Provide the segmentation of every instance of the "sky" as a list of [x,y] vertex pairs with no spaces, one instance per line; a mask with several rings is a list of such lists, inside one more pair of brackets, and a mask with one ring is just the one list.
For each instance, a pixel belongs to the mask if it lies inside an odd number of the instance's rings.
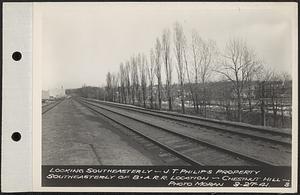
[[40,48],[42,68],[42,89],[47,90],[62,87],[67,88],[77,88],[83,85],[96,86],[104,86],[107,71],[117,72],[121,62],[126,62],[133,54],[144,53],[148,56],[155,43],[155,39],[161,36],[164,29],[168,28],[172,31],[175,22],[181,23],[186,37],[189,39],[193,30],[197,30],[202,38],[215,40],[219,49],[223,51],[228,40],[235,37],[244,39],[250,47],[254,49],[260,58],[262,58],[267,66],[275,71],[291,73],[293,60],[293,43],[295,43],[295,11],[296,6],[288,3],[170,3],[38,3],[34,10],[41,13],[40,23],[35,25],[41,28]]

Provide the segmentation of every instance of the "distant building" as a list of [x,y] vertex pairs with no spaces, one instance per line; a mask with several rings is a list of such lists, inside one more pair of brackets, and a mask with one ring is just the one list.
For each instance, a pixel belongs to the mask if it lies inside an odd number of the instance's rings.
[[59,98],[64,97],[66,96],[65,92],[65,88],[64,90],[63,85],[61,88],[57,88],[49,90],[49,96],[51,96],[55,98]]
[[65,97],[66,95],[65,88],[64,90],[63,85],[61,88],[57,88],[48,90],[42,90],[42,97],[43,101],[45,99],[60,98]]
[[49,99],[50,95],[48,90],[42,90],[42,100],[44,100]]

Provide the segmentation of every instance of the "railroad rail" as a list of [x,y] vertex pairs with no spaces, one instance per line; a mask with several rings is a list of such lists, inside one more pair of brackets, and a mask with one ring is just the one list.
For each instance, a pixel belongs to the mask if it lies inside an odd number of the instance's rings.
[[44,114],[51,110],[63,101],[64,99],[60,100],[58,100],[48,104],[44,105],[42,105],[42,114]]
[[[176,132],[171,130],[149,122],[132,117],[115,111],[99,104],[95,104],[88,101],[80,98],[76,98],[77,101],[91,110],[130,130],[135,132],[163,148],[179,158],[190,164],[199,166],[203,166],[208,164],[223,165],[227,162],[230,162],[230,165],[239,165],[274,166],[280,166],[276,163],[272,162],[262,159],[258,159],[252,156],[223,146],[214,144],[209,142],[209,141],[187,135],[182,133]],[[213,161],[207,162],[203,162],[207,158],[211,158],[209,157],[214,157]],[[194,152],[186,152],[192,150]]]
[[131,106],[115,103],[101,101],[97,100],[89,99],[84,99],[84,100],[100,104],[103,104],[123,109],[141,113],[157,117],[164,118],[169,120],[196,126],[203,127],[214,130],[224,132],[229,132],[234,134],[238,134],[242,136],[245,136],[266,141],[277,144],[283,145],[287,147],[291,147],[291,136],[290,132],[286,132],[278,130],[272,130],[267,128],[263,128],[258,126],[239,124],[228,122],[198,117],[180,114],[170,113],[162,111],[153,110],[147,109]]

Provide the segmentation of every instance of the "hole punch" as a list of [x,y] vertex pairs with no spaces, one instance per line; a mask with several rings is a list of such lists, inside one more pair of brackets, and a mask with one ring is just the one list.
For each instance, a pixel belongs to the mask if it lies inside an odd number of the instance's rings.
[[13,60],[17,61],[21,60],[22,56],[21,52],[17,51],[13,53],[12,56]]
[[20,140],[21,138],[21,134],[18,132],[14,132],[11,137],[13,141],[17,141],[16,142]]

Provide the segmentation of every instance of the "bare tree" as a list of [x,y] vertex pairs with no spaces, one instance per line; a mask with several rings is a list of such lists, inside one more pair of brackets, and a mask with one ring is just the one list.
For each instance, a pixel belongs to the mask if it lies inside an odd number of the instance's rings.
[[150,63],[147,69],[147,73],[149,81],[150,100],[150,106],[152,110],[154,108],[153,101],[154,101],[153,92],[154,79],[156,66],[155,61],[155,55],[153,49],[151,49],[150,54]]
[[231,112],[232,108],[231,104],[233,100],[232,93],[233,95],[233,88],[231,83],[228,83],[227,78],[224,78],[225,81],[221,81],[222,83],[221,88],[213,89],[218,91],[214,94],[216,97],[216,99],[219,99],[221,103],[222,108],[225,108],[225,116],[226,120],[232,120]]
[[185,97],[184,82],[185,76],[184,69],[183,58],[185,43],[185,38],[182,26],[178,23],[175,23],[174,28],[174,41],[175,51],[175,55],[177,62],[177,66],[176,66],[178,78],[179,86],[180,84],[180,89],[181,103],[182,113],[185,113]]
[[146,70],[147,64],[147,60],[144,54],[143,54],[141,58],[141,63],[139,65],[139,70],[141,81],[141,87],[142,95],[143,105],[145,109],[146,107],[147,95],[147,75]]
[[162,96],[161,92],[162,84],[161,67],[161,55],[162,49],[161,44],[159,38],[156,39],[155,52],[155,62],[156,66],[155,68],[155,72],[157,79],[157,83],[158,89],[157,87],[158,103],[158,109],[161,109],[162,101]]
[[116,75],[116,80],[117,94],[118,103],[122,103],[123,99],[122,101],[122,97],[121,82],[121,76],[120,72],[117,72]]
[[131,96],[131,84],[130,71],[131,73],[130,68],[131,70],[130,66],[130,62],[128,61],[126,61],[125,72],[125,78],[126,94],[127,99],[126,97],[127,100],[128,98],[128,100],[129,105],[132,101]]
[[199,73],[202,86],[202,91],[201,89],[202,95],[202,104],[204,112],[204,116],[206,117],[207,113],[207,108],[208,98],[207,89],[206,84],[207,86],[207,81],[209,80],[215,64],[216,60],[214,60],[218,57],[217,54],[218,54],[217,47],[215,41],[211,40],[206,40],[208,41],[202,41],[200,53],[200,60],[199,65],[200,63],[200,68]]
[[111,76],[112,93],[112,101],[115,102],[119,101],[119,79],[116,73],[112,73]]
[[[192,52],[192,68],[194,75],[194,85],[192,89],[194,96],[194,107],[197,113],[199,112],[199,98],[198,91],[200,90],[197,90],[199,81],[199,75],[201,60],[201,49],[202,41],[197,31],[193,31],[192,36],[192,42],[191,46]],[[188,74],[188,77],[190,81],[190,74]],[[189,72],[188,70],[187,72]]]
[[192,99],[195,112],[198,113],[199,111],[199,77],[201,58],[202,40],[199,35],[197,31],[193,31],[192,33],[191,48],[190,46],[189,48],[187,43],[183,48],[183,52],[185,67],[185,71]]
[[190,59],[189,52],[190,54],[189,49],[187,45],[187,43],[186,42],[183,48],[183,58],[185,71],[187,79],[187,85],[190,90],[191,99],[192,99],[194,107],[194,110],[197,112],[196,94],[196,83],[193,83],[193,82],[192,78],[194,74],[193,69],[194,68],[190,68],[191,64],[192,64],[189,59]]
[[291,119],[292,115],[292,79],[291,75],[285,72],[281,74],[281,81],[282,83],[280,89],[280,103],[281,121],[281,126],[283,127],[285,126],[285,122],[284,118],[285,114],[284,112],[288,113],[288,115]]
[[136,65],[135,69],[136,73],[136,83],[137,83],[136,87],[137,99],[139,103],[140,107],[142,104],[142,99],[141,84],[141,80],[142,74],[139,69],[142,64],[142,55],[139,53],[136,57]]
[[[280,121],[282,128],[285,124],[285,115],[284,111],[287,111],[291,109],[291,80],[290,75],[284,72],[283,73],[279,73],[272,69],[268,68],[264,68],[257,77],[258,85],[255,91],[255,94],[257,98],[260,109],[261,117],[261,125],[266,126],[266,125],[271,125],[278,128]],[[272,123],[270,124],[269,120],[267,113],[272,113]],[[281,122],[278,117],[281,114]]]
[[139,85],[138,71],[137,58],[134,56],[131,57],[130,68],[131,85],[132,104],[135,105],[135,101],[137,98],[138,97]]
[[130,61],[130,71],[131,87],[131,98],[133,106],[135,103],[136,92],[135,89],[136,89],[135,84],[136,86],[135,79],[135,73],[134,69],[135,63],[135,59],[132,57]]
[[121,63],[119,68],[120,80],[120,86],[121,90],[120,88],[121,103],[123,103],[127,104],[126,86],[126,71],[123,63]]
[[262,126],[266,126],[267,125],[266,121],[267,119],[266,115],[268,108],[268,100],[270,97],[270,89],[268,89],[269,84],[272,79],[272,78],[274,75],[274,71],[269,69],[262,69],[260,73],[259,71],[258,82],[259,80],[258,89],[256,92],[256,96],[258,97],[261,115],[260,120],[261,118],[261,124]]
[[107,96],[106,100],[109,101],[113,101],[113,91],[112,87],[113,89],[112,82],[112,76],[110,72],[108,72],[106,76],[106,92]]
[[165,29],[163,32],[162,39],[162,55],[163,63],[165,68],[166,80],[166,92],[168,101],[169,109],[170,110],[172,110],[172,96],[171,92],[172,78],[172,66],[170,48],[170,31],[169,29]]
[[272,109],[273,115],[273,126],[276,127],[278,126],[277,120],[278,120],[277,118],[280,105],[280,90],[281,80],[280,75],[279,75],[274,72],[273,73],[271,77],[271,82],[270,80],[269,85],[271,105],[270,105]]
[[242,105],[243,93],[245,86],[251,76],[253,76],[261,66],[260,67],[260,63],[255,54],[254,51],[247,46],[246,42],[240,39],[231,39],[227,44],[224,53],[223,57],[222,66],[219,70],[214,70],[220,73],[225,76],[228,80],[232,82],[236,96],[237,104],[238,121],[242,121],[242,113],[243,109]]

